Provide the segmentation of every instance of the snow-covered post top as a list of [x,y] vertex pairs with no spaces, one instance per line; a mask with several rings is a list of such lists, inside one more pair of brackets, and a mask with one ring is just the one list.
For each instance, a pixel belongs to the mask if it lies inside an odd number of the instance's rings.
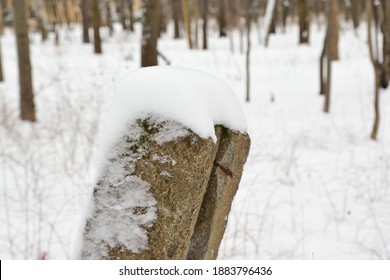
[[218,250],[225,228],[232,201],[238,187],[244,165],[249,151],[250,141],[246,131],[246,122],[242,111],[229,86],[222,81],[205,73],[191,69],[175,67],[147,67],[133,72],[118,83],[110,111],[105,121],[101,140],[102,144],[98,176],[84,230],[80,258],[87,259],[208,259],[217,257]]

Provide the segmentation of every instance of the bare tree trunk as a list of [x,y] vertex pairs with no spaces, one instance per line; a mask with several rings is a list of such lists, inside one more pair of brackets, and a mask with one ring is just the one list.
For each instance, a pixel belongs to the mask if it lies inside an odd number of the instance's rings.
[[381,0],[381,1],[383,8],[383,21],[382,25],[383,39],[383,57],[381,79],[381,84],[380,82],[382,88],[387,88],[389,84],[390,80],[390,0]]
[[90,42],[89,35],[89,0],[81,0],[82,21],[83,25],[83,41],[84,43],[88,43]]
[[208,0],[201,0],[202,2],[202,7],[203,7],[202,11],[203,25],[202,23],[203,39],[203,50],[209,49],[208,48],[207,32],[208,18]]
[[351,4],[351,9],[353,25],[355,30],[358,29],[360,22],[360,0],[350,0]]
[[42,37],[42,41],[46,41],[48,37],[48,33],[46,29],[46,19],[44,15],[44,5],[42,0],[37,0],[32,3],[32,6],[31,6],[36,16],[37,21],[38,25],[38,28],[40,32]]
[[198,49],[199,44],[198,43],[198,33],[199,15],[199,2],[198,0],[194,0],[193,2],[194,24],[194,45],[195,49]]
[[287,0],[280,0],[281,6],[282,27],[282,32],[285,33],[286,31],[287,19],[289,11],[290,2]]
[[313,1],[311,0],[298,0],[298,4],[299,24],[299,44],[309,44],[310,26],[310,21],[309,12],[308,1]]
[[[239,45],[240,53],[243,54],[244,50],[244,27],[241,20],[241,0],[236,0],[236,8],[238,12],[238,20],[237,20],[239,31]],[[249,0],[245,0],[247,1]]]
[[222,37],[226,37],[227,35],[226,30],[226,26],[225,9],[224,0],[219,0],[218,11],[218,16],[219,32],[219,36]]
[[328,13],[327,11],[328,17],[328,23],[326,36],[325,43],[324,43],[326,47],[326,81],[324,87],[324,92],[325,98],[324,103],[324,107],[323,109],[324,113],[329,113],[330,109],[331,89],[331,74],[332,60],[333,46],[334,48],[332,41],[334,35],[333,33],[335,32],[334,27],[334,5],[335,1],[331,0],[331,2],[328,2]]
[[34,122],[36,121],[34,99],[32,82],[32,78],[29,47],[28,30],[26,15],[26,8],[24,0],[13,0],[14,14],[14,25],[16,37],[19,71],[20,97],[20,116],[22,120],[26,120]]
[[94,52],[97,54],[101,54],[102,52],[101,42],[100,31],[101,18],[100,14],[99,5],[99,0],[92,0],[93,27],[94,33]]
[[338,14],[338,0],[330,0],[332,5],[332,32],[331,43],[332,47],[331,60],[338,60],[339,58],[338,44],[339,38],[339,33]]
[[53,24],[53,31],[55,35],[55,45],[59,46],[59,33],[58,26],[60,17],[57,10],[57,2],[56,4],[55,0],[51,0],[50,2],[50,6],[52,11],[53,17],[52,26]]
[[128,0],[129,16],[129,25],[130,31],[134,32],[134,17],[133,4],[133,0]]
[[2,3],[0,3],[0,35],[3,35],[4,34],[4,30],[3,17],[3,10]]
[[320,58],[320,95],[325,95],[325,89],[326,77],[324,77],[324,62],[326,62],[325,59],[327,59],[326,52],[328,47],[329,41],[328,35],[326,34]]
[[0,36],[0,82],[3,82],[4,80],[3,69],[2,56],[1,41],[1,34]]
[[112,16],[112,10],[111,6],[112,2],[109,0],[106,3],[106,13],[107,23],[109,30],[109,35],[112,36],[114,32]]
[[246,58],[246,101],[250,103],[250,55],[251,47],[250,32],[251,28],[252,12],[252,8],[253,0],[246,0],[245,14],[247,39]]
[[141,66],[144,67],[150,66],[154,66],[158,64],[157,55],[157,37],[158,33],[157,12],[158,4],[156,0],[142,0],[143,20],[142,41],[141,62]]
[[[174,26],[174,38],[177,39],[181,38],[179,20],[179,13],[181,9],[180,8],[180,0],[171,0],[172,18],[173,16]],[[207,1],[205,0],[204,0],[202,1]]]
[[1,3],[0,6],[0,37],[0,82],[3,82],[4,80],[3,70],[2,55],[1,38],[3,30],[3,16],[2,18],[3,13]]
[[264,44],[267,48],[269,42],[269,38],[272,28],[272,21],[274,20],[276,8],[276,0],[269,0],[267,3],[265,15],[264,24],[264,30],[265,32],[264,37],[265,35],[263,42],[264,40]]
[[127,30],[128,29],[126,21],[127,18],[126,13],[126,1],[124,0],[119,0],[119,17],[122,27],[123,30]]
[[374,41],[372,37],[373,30],[372,26],[373,14],[373,3],[369,0],[367,4],[367,11],[368,33],[368,42],[370,58],[373,66],[374,74],[374,121],[371,134],[371,140],[377,140],[378,133],[380,121],[380,85],[381,67],[378,56],[378,42],[377,38],[378,34],[378,29],[375,23],[375,29],[374,33],[375,39]]
[[191,22],[189,10],[189,1],[187,0],[183,0],[182,3],[183,14],[186,31],[188,43],[190,49],[193,49],[192,37],[191,28]]

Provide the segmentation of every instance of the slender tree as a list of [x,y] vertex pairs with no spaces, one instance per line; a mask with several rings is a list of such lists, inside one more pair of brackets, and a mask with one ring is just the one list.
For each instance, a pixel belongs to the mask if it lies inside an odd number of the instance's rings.
[[203,22],[202,26],[203,38],[203,50],[209,49],[208,48],[207,30],[208,26],[208,0],[201,0],[202,2],[202,16]]
[[109,35],[112,36],[114,32],[113,23],[112,14],[112,10],[111,6],[112,2],[109,0],[106,3],[106,13],[107,25],[109,29]]
[[[174,38],[177,39],[181,38],[179,20],[179,14],[181,9],[180,6],[181,3],[180,0],[170,0],[171,4],[172,16],[174,23]],[[206,1],[208,0],[204,0],[202,1]]]
[[328,0],[331,2],[332,6],[332,19],[331,17],[332,23],[332,32],[331,45],[332,43],[331,52],[331,59],[334,60],[338,60],[339,58],[338,44],[339,40],[339,32],[338,13],[339,15],[338,8],[338,0]]
[[[389,78],[388,67],[390,62],[389,43],[390,28],[388,20],[389,13],[388,9],[390,6],[390,0],[381,0],[380,5],[372,0],[368,0],[367,7],[368,37],[368,42],[370,58],[373,66],[374,74],[374,120],[371,135],[371,140],[377,140],[380,122],[380,87],[386,88],[388,86]],[[379,34],[381,29],[383,33],[383,45],[382,49],[383,55],[380,55]]]
[[81,8],[82,16],[83,34],[83,41],[84,43],[88,43],[90,42],[89,35],[89,0],[81,0]]
[[383,14],[382,18],[383,18],[382,26],[383,38],[383,51],[382,49],[383,57],[383,63],[381,77],[381,87],[383,88],[387,88],[390,82],[390,0],[381,0]]
[[219,36],[221,37],[225,37],[227,36],[226,29],[226,25],[225,8],[225,4],[224,0],[219,0],[218,11],[218,16],[219,32]]
[[1,42],[1,38],[3,30],[3,24],[2,11],[2,7],[0,4],[0,32],[1,30],[0,35],[0,82],[3,82],[4,80],[2,60],[2,53]]
[[380,82],[380,71],[381,65],[379,61],[378,54],[377,38],[373,39],[373,35],[376,37],[378,34],[378,29],[376,23],[374,32],[372,27],[373,15],[373,4],[371,0],[368,0],[367,7],[368,36],[368,43],[370,59],[372,63],[374,72],[374,121],[371,133],[371,140],[377,140],[378,133],[380,120],[380,88],[379,90]]
[[250,58],[251,44],[250,35],[251,27],[251,23],[253,16],[253,0],[245,0],[245,17],[247,41],[246,56],[246,101],[250,103]]
[[133,4],[133,0],[126,0],[128,1],[129,15],[129,27],[130,31],[134,31],[134,17]]
[[2,57],[1,42],[1,34],[0,36],[0,82],[3,82],[4,80],[3,68]]
[[193,47],[192,35],[191,28],[191,22],[189,8],[189,1],[187,0],[182,0],[182,5],[183,15],[186,32],[189,48],[192,49]]
[[359,0],[350,0],[351,6],[351,10],[353,25],[355,30],[359,27],[360,21],[360,5],[361,1]]
[[100,14],[99,5],[99,0],[92,0],[92,19],[94,34],[94,52],[97,54],[101,54],[102,52],[101,42],[100,31],[101,18]]
[[142,36],[141,67],[154,66],[158,64],[157,55],[157,41],[158,29],[157,14],[158,4],[156,0],[142,0],[143,22]]
[[26,8],[24,0],[13,0],[14,20],[14,24],[16,39],[18,59],[19,73],[20,95],[20,115],[21,119],[34,122],[36,121],[35,112],[35,108],[33,91],[32,78],[29,47],[28,28],[26,14]]
[[1,34],[0,36],[0,82],[3,82],[4,81],[3,68],[2,57],[1,42]]
[[334,27],[334,9],[335,9],[333,0],[328,2],[327,13],[327,19],[328,19],[326,36],[325,37],[323,54],[325,54],[326,62],[326,79],[323,83],[324,76],[323,78],[323,64],[322,66],[323,61],[321,59],[321,88],[325,97],[323,109],[324,113],[329,113],[330,109],[331,91],[330,92],[331,87],[332,61],[332,57],[334,44],[332,43],[332,39],[334,39],[333,33],[335,32]]
[[193,2],[193,6],[194,24],[194,46],[196,50],[199,46],[198,45],[198,33],[199,15],[199,2],[198,0],[194,0]]
[[309,1],[313,1],[311,0],[298,0],[298,4],[299,24],[299,43],[301,44],[305,44],[309,43],[310,27],[309,5]]
[[264,44],[267,48],[268,45],[269,39],[269,37],[272,32],[272,27],[275,16],[276,10],[276,0],[269,0],[267,3],[264,22],[265,29],[264,40]]

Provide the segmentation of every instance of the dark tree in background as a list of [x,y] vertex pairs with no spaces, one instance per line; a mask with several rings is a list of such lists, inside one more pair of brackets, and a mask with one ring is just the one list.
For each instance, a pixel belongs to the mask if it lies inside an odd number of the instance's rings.
[[3,14],[2,10],[2,6],[0,4],[0,82],[4,81],[3,71],[2,58],[1,40],[1,36],[3,32],[3,25],[2,12]]
[[177,39],[181,38],[179,16],[181,9],[180,4],[181,6],[181,0],[170,0],[171,4],[172,16],[172,18],[174,22],[174,38]]
[[100,14],[99,5],[99,0],[92,0],[92,18],[94,34],[94,52],[97,54],[101,54],[102,52],[101,42],[100,31],[101,18]]
[[254,2],[254,0],[245,0],[244,2],[245,10],[245,14],[246,34],[247,38],[246,59],[246,101],[249,102],[250,100],[250,60],[251,42],[250,38],[251,24],[253,18],[254,10],[253,6]]
[[383,20],[381,28],[382,28],[383,36],[383,60],[381,80],[381,87],[383,88],[387,88],[389,84],[390,80],[390,0],[381,0],[383,14],[382,16]]
[[351,11],[353,24],[355,30],[359,27],[360,21],[360,5],[361,1],[359,0],[350,0],[351,7]]
[[299,24],[299,43],[301,44],[305,44],[309,43],[310,27],[310,17],[309,13],[310,13],[309,7],[310,3],[313,0],[298,0],[298,4]]
[[158,5],[157,0],[142,0],[143,22],[141,49],[141,66],[144,67],[150,66],[154,66],[158,64],[157,53],[157,47],[158,25]]
[[34,99],[32,81],[29,46],[28,29],[26,14],[26,8],[24,0],[13,0],[14,16],[14,25],[16,37],[17,50],[18,58],[19,74],[20,94],[20,116],[22,120],[26,120],[34,122],[36,121]]
[[191,18],[190,13],[189,0],[182,0],[182,6],[183,18],[185,26],[188,43],[189,48],[192,49],[193,47],[192,35],[191,28]]
[[[327,6],[327,29],[325,37],[323,51],[320,60],[321,60],[320,65],[320,74],[321,86],[320,84],[321,93],[325,97],[323,109],[324,113],[329,113],[330,109],[331,89],[332,60],[333,49],[334,45],[333,41],[335,37],[333,33],[335,32],[334,27],[334,15],[335,11],[334,0],[329,0]],[[324,69],[323,71],[324,65],[324,59],[326,64],[326,75]]]
[[89,0],[81,0],[81,8],[82,16],[83,34],[83,41],[84,43],[88,43],[90,42],[89,35]]
[[226,25],[225,8],[225,1],[223,0],[219,0],[218,13],[219,34],[220,37],[226,37],[227,35],[226,30],[227,26]]
[[208,24],[208,0],[201,0],[202,4],[202,16],[203,22],[202,26],[203,40],[203,50],[209,49],[208,48],[207,32]]

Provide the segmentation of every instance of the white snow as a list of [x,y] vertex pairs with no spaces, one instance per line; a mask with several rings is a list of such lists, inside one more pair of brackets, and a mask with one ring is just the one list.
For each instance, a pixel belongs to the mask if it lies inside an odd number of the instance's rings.
[[[142,119],[150,116],[177,121],[203,138],[211,137],[216,142],[214,126],[220,124],[237,131],[246,132],[246,122],[243,112],[230,87],[224,81],[198,70],[181,67],[156,66],[135,70],[124,77],[117,83],[113,100],[105,124],[104,132],[102,136],[102,150],[104,154],[121,133],[126,125],[133,122],[137,119]],[[171,137],[178,137],[174,133]],[[162,142],[167,140],[156,139]]]
[[[185,39],[176,40],[172,39],[172,29],[159,40],[159,48],[175,65],[199,69],[222,79],[232,87],[248,120],[248,131],[251,137],[251,149],[239,188],[229,216],[226,231],[218,256],[222,259],[368,259],[390,259],[390,209],[390,89],[381,91],[381,121],[378,141],[374,142],[369,139],[373,116],[373,71],[368,55],[366,27],[363,23],[356,35],[351,24],[346,25],[342,18],[343,27],[340,36],[340,58],[333,66],[331,114],[322,114],[323,98],[318,94],[319,84],[318,62],[323,42],[325,26],[312,25],[311,45],[302,46],[298,44],[298,26],[288,26],[286,34],[274,34],[268,48],[253,44],[251,69],[253,77],[251,86],[252,100],[250,104],[245,103],[245,56],[239,52],[231,53],[228,40],[219,38],[217,31],[210,29],[209,51],[189,50]],[[102,28],[104,52],[101,56],[93,55],[93,46],[81,43],[81,29],[61,30],[61,46],[55,47],[53,35],[47,43],[41,43],[38,33],[31,33],[31,55],[33,67],[36,104],[39,122],[33,125],[21,122],[18,117],[17,65],[14,34],[6,28],[2,41],[5,82],[0,85],[0,259],[37,259],[45,255],[48,259],[69,259],[74,246],[80,221],[95,179],[99,132],[114,90],[114,83],[140,65],[140,26],[136,25],[137,33],[122,32],[117,26],[113,37],[108,37],[108,29]],[[169,128],[171,136],[154,138],[162,143],[178,133],[177,128]],[[239,32],[235,31],[232,37],[238,51]],[[124,208],[119,202],[112,211]],[[258,34],[253,29],[253,43]]]
[[[234,130],[246,132],[246,123],[242,110],[231,89],[227,84],[217,78],[197,70],[180,67],[161,67],[157,66],[139,69],[128,74],[116,86],[115,93],[101,133],[102,139],[102,147],[98,170],[98,183],[94,191],[90,214],[87,218],[85,235],[80,258],[87,259],[100,259],[108,257],[108,249],[117,247],[137,253],[148,248],[147,228],[153,225],[156,218],[156,202],[153,196],[149,191],[149,183],[134,175],[136,162],[144,155],[147,149],[147,143],[139,144],[141,139],[146,133],[139,123],[149,118],[154,125],[164,122],[162,128],[149,139],[161,143],[172,141],[189,133],[189,129],[202,137],[216,140],[214,125],[221,124]],[[165,164],[175,165],[176,161],[168,155],[153,154],[152,160]],[[137,142],[137,150],[133,151],[129,149],[129,142]],[[162,171],[160,176],[171,177],[170,173]],[[133,209],[142,209],[142,214],[138,211]]]

